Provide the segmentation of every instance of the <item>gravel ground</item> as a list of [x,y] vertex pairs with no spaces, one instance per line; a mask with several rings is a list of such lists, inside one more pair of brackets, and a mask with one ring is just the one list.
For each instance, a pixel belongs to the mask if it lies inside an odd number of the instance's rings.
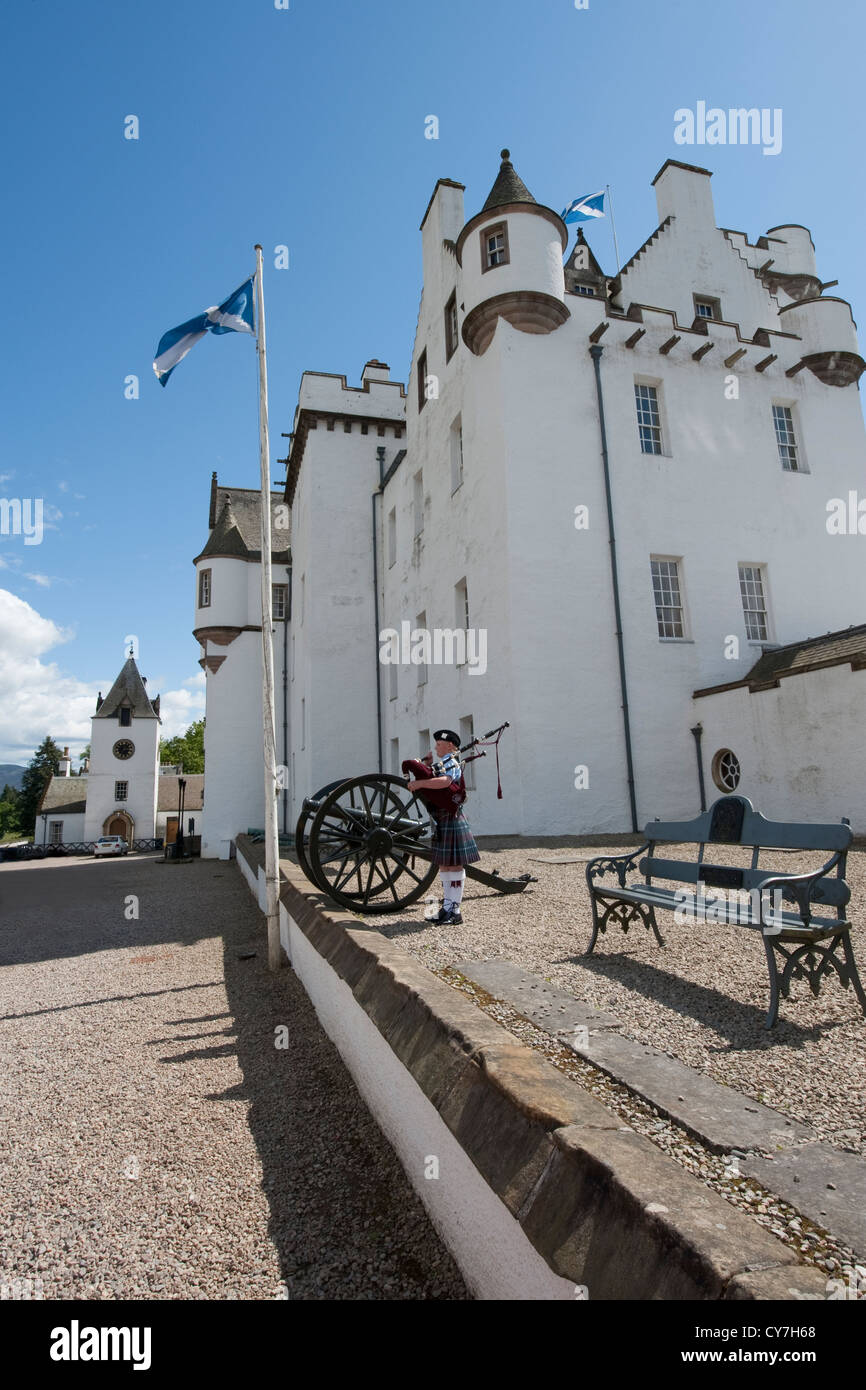
[[236,867],[211,861],[168,866],[158,858],[138,856],[118,861],[68,860],[5,866],[0,873],[0,1162],[0,1296],[101,1299],[466,1299],[461,1278],[290,969],[268,974],[262,920]]
[[[529,871],[540,879],[521,894],[505,897],[467,879],[461,927],[436,926],[423,920],[423,901],[399,916],[367,919],[435,971],[464,960],[508,959],[619,1019],[624,1035],[666,1052],[707,1075],[812,1127],[822,1139],[850,1152],[866,1153],[866,1022],[851,988],[843,991],[836,976],[825,977],[816,999],[804,981],[794,982],[789,1000],[782,1000],[778,1025],[769,1033],[762,1027],[770,993],[762,935],[746,928],[715,923],[676,925],[672,913],[658,914],[664,949],[642,927],[608,928],[591,957],[584,955],[591,931],[591,911],[585,879],[585,860],[605,853],[625,853],[624,847],[567,847],[560,841],[496,850],[483,845],[481,866],[510,876]],[[852,940],[861,978],[866,984],[866,852],[850,852],[847,877],[852,889]],[[766,861],[789,872],[818,867],[822,856],[776,852]],[[740,847],[713,847],[706,860],[726,863],[749,862]],[[538,862],[578,858],[580,862]]]

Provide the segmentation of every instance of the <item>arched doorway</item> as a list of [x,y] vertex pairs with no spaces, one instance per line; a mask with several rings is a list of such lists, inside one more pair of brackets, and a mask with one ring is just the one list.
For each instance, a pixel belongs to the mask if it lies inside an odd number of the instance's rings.
[[103,835],[115,835],[122,836],[132,846],[134,835],[134,821],[128,813],[123,811],[115,811],[106,818],[103,828]]

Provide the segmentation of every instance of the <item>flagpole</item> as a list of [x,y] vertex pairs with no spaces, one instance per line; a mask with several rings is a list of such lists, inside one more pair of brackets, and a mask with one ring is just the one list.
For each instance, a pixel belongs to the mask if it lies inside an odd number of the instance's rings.
[[616,234],[612,198],[609,183],[606,187],[607,191],[608,203],[610,209],[611,225],[614,244],[616,263],[616,274],[619,275],[620,271],[620,259]]
[[261,605],[262,627],[262,710],[263,720],[265,871],[269,969],[274,972],[281,967],[281,949],[279,931],[279,849],[276,795],[275,705],[272,630],[271,494],[265,319],[264,310],[262,246],[256,243],[256,342],[259,377],[260,464],[261,472]]

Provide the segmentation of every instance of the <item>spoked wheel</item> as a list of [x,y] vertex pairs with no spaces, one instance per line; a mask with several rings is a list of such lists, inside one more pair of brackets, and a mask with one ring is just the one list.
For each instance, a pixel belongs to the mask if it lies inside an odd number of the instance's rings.
[[431,830],[428,814],[420,801],[400,777],[377,773],[355,777],[339,784],[321,801],[310,826],[307,854],[312,880],[337,903],[353,911],[370,914],[394,913],[418,900],[436,879],[437,867],[430,858]]
[[328,893],[327,883],[319,882],[308,857],[309,831],[311,821],[322,802],[333,790],[342,785],[346,779],[340,779],[325,786],[304,801],[301,813],[296,824],[295,837],[295,850],[300,866],[307,877],[323,892]]

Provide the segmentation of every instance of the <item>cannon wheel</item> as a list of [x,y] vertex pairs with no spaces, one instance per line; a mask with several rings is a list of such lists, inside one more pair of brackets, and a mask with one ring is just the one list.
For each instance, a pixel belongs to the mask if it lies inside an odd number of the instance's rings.
[[307,878],[324,892],[328,893],[328,884],[318,881],[308,857],[309,833],[310,822],[324,799],[338,787],[342,786],[346,779],[340,779],[325,786],[304,801],[301,813],[296,824],[295,837],[295,851],[299,864]]
[[312,817],[307,852],[312,880],[337,903],[353,911],[369,914],[394,913],[418,900],[431,887],[438,871],[430,856],[431,831],[428,814],[420,800],[406,788],[405,778],[376,773],[355,777],[336,785],[323,799]]

